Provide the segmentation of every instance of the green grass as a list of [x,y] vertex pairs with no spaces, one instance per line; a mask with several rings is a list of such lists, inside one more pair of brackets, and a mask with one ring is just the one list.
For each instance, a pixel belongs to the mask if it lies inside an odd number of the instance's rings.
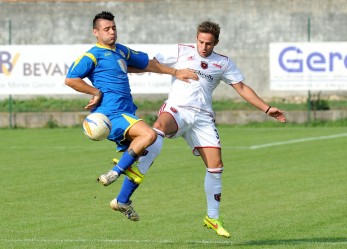
[[97,176],[111,168],[111,159],[115,156],[113,144],[108,141],[92,142],[83,135],[80,128],[62,129],[0,129],[0,183],[1,187],[0,236],[0,248],[181,248],[296,248],[347,248],[347,165],[347,129],[343,127],[265,127],[261,128],[245,127],[219,127],[223,146],[223,160],[225,167],[223,175],[223,194],[221,211],[225,226],[233,233],[230,239],[221,238],[202,226],[202,220],[206,212],[206,207],[203,186],[205,171],[200,158],[194,157],[182,139],[166,140],[162,153],[150,170],[144,182],[133,196],[134,205],[141,218],[140,222],[131,222],[119,213],[112,211],[108,206],[109,201],[119,192],[121,180],[108,187],[100,186],[96,181]]

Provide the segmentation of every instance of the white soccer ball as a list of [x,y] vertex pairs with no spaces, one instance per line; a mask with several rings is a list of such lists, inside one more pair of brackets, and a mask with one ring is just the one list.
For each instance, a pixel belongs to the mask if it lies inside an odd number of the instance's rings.
[[101,113],[90,113],[85,119],[83,123],[83,128],[84,134],[90,138],[92,140],[96,141],[100,141],[107,138],[111,130],[111,123],[107,116]]

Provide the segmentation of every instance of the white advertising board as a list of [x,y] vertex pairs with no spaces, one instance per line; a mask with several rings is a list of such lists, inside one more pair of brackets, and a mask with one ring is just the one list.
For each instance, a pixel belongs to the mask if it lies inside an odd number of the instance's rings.
[[347,42],[335,42],[313,43],[308,42],[304,43],[271,43],[269,55],[270,61],[270,90],[333,90],[337,91],[342,90],[347,90]]
[[[38,95],[42,94],[46,95],[59,94],[77,94],[79,93],[64,84],[65,77],[72,62],[93,46],[93,44],[84,45],[14,45],[0,46],[0,95]],[[144,73],[142,74],[129,74],[129,79],[132,91],[132,93],[138,94],[157,93],[168,93],[171,85],[171,76],[152,73]],[[175,47],[171,45],[145,44],[135,44],[133,45],[127,45],[132,49],[148,53],[151,59],[160,50],[161,51]]]

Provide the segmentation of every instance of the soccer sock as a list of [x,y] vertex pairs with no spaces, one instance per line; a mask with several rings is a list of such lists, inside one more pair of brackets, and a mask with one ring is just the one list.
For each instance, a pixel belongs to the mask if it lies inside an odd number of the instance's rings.
[[134,152],[129,152],[128,150],[124,152],[118,163],[114,166],[112,170],[116,171],[119,175],[121,174],[136,161],[137,157],[138,156],[133,156]]
[[148,147],[140,158],[139,158],[137,167],[142,174],[146,174],[149,168],[152,164],[156,157],[160,154],[163,144],[164,137],[164,133],[163,132],[159,130],[154,128],[158,135],[156,140],[152,145]]
[[207,168],[205,178],[204,186],[207,199],[207,214],[210,218],[217,219],[219,218],[219,212],[221,196],[222,184],[221,174],[223,170],[223,168],[217,168],[213,169],[211,168]]
[[[164,136],[163,132],[159,131],[160,130],[155,129],[158,134],[156,141],[150,146],[147,148],[143,155],[139,158],[137,167],[142,174],[146,173],[156,157],[158,156],[162,148]],[[127,204],[130,200],[130,198],[139,185],[130,180],[128,177],[125,177],[122,187],[118,196],[117,199],[119,203]]]
[[132,196],[133,192],[136,190],[139,185],[130,180],[128,177],[125,177],[123,183],[122,187],[117,198],[117,201],[122,204],[128,204],[130,200],[130,196]]

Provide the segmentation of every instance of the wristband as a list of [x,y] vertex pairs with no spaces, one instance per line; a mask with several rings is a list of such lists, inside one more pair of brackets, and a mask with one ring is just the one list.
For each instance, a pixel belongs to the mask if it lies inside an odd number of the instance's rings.
[[267,110],[264,112],[267,114],[271,107],[270,105]]

